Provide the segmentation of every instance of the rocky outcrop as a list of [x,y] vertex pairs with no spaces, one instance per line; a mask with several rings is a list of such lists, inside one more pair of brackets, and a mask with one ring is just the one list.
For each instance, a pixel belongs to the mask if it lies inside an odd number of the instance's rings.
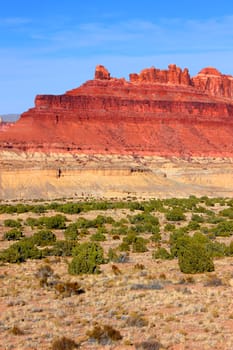
[[168,70],[162,70],[154,68],[154,67],[147,69],[142,70],[139,74],[130,74],[130,81],[134,83],[142,83],[142,82],[170,84],[176,84],[181,85],[179,84],[190,86],[191,84],[191,79],[187,68],[186,67],[183,71],[178,67],[174,64],[170,64],[168,68]]
[[22,114],[19,121],[12,127],[0,135],[0,150],[12,150],[49,152],[53,151],[80,154],[129,154],[173,156],[185,157],[196,156],[220,156],[229,157],[233,156],[233,89],[232,85],[233,77],[224,75],[213,68],[205,68],[195,77],[191,78],[187,69],[182,70],[172,63],[166,71],[154,68],[145,69],[138,74],[130,74],[130,80],[113,78],[105,67],[100,65],[96,67],[95,79],[88,81],[81,86],[58,96],[50,95],[38,95],[35,100],[35,107]]
[[196,77],[193,77],[192,82],[193,80],[193,85],[201,91],[208,93],[214,96],[219,96],[228,98],[232,99],[233,97],[233,77],[229,75],[222,75],[218,70],[214,68],[209,67],[201,70]]
[[95,75],[95,79],[109,80],[110,78],[110,74],[106,68],[102,65],[98,65],[96,66]]
[[15,123],[5,122],[3,121],[1,117],[0,118],[0,132],[6,131],[9,127],[10,127]]

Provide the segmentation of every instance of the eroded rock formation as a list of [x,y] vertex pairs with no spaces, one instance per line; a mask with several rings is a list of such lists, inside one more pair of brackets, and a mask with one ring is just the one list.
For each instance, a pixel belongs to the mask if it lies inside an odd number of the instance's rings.
[[101,154],[129,154],[175,156],[216,156],[233,157],[233,76],[223,75],[217,70],[209,67],[202,70],[194,77],[190,77],[187,67],[183,70],[172,63],[167,70],[152,68],[142,70],[139,74],[130,74],[129,80],[113,78],[105,67],[97,65],[94,80],[88,81],[81,86],[58,96],[50,95],[38,95],[35,100],[35,107],[22,114],[19,121],[12,127],[0,135],[0,149],[5,150],[39,151],[46,152],[52,151],[61,152]]
[[9,127],[10,127],[15,123],[8,122],[4,122],[0,116],[0,132],[6,131]]

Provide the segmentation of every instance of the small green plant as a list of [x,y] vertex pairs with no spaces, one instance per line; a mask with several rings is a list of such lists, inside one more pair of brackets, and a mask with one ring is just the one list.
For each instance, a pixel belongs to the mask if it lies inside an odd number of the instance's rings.
[[182,209],[179,207],[175,208],[174,208],[167,212],[165,216],[168,221],[181,221],[186,219]]
[[8,219],[4,220],[4,225],[5,227],[9,227],[20,228],[22,226],[20,222],[21,221],[11,219]]
[[133,252],[142,253],[148,251],[147,246],[146,248],[146,243],[149,242],[142,237],[136,237],[136,240],[133,242],[132,246],[132,250]]
[[3,237],[4,240],[9,240],[7,241],[14,240],[19,240],[24,237],[24,236],[21,230],[17,229],[18,228],[14,228],[10,230],[5,233]]
[[221,221],[216,227],[212,229],[212,231],[215,235],[216,236],[228,237],[232,235],[233,233],[233,221]]
[[106,236],[102,233],[101,232],[97,232],[90,237],[91,241],[104,241],[106,240]]
[[75,240],[79,239],[78,238],[78,234],[79,234],[77,225],[76,223],[72,223],[65,229],[64,233],[65,239],[70,241]]
[[174,224],[168,223],[164,226],[164,230],[170,232],[174,231],[176,227]]
[[122,242],[118,247],[119,251],[123,252],[127,252],[130,251],[130,247],[129,243],[125,242]]
[[31,239],[35,245],[40,246],[52,245],[56,240],[56,236],[55,235],[52,231],[45,229],[38,231],[31,237]]
[[165,248],[161,247],[156,250],[155,251],[152,255],[153,258],[155,259],[159,259],[168,260],[172,259],[172,256]]
[[50,256],[72,256],[72,253],[73,249],[76,245],[76,241],[70,240],[72,241],[64,240],[59,240],[55,242],[54,242],[52,247],[50,247],[47,249],[45,249],[45,255]]

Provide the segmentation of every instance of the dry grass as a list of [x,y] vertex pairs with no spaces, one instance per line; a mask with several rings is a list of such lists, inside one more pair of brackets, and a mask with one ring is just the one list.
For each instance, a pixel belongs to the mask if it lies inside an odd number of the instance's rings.
[[[67,265],[71,258],[50,257],[41,261],[29,260],[22,264],[3,264],[0,268],[0,349],[33,350],[64,349],[60,347],[65,338],[73,348],[79,344],[80,349],[87,350],[113,349],[117,350],[138,349],[157,350],[161,349],[174,350],[188,349],[193,350],[206,349],[231,350],[233,346],[232,332],[233,326],[232,301],[233,279],[232,271],[233,258],[216,259],[215,264],[215,272],[192,276],[187,276],[181,273],[176,260],[168,261],[160,261],[152,260],[151,255],[155,245],[149,244],[149,251],[144,253],[130,253],[128,262],[115,264],[109,263],[101,266],[102,273],[98,275],[68,276]],[[110,237],[102,244],[106,253],[110,247],[116,247],[120,243]],[[40,284],[40,279],[45,278],[49,281],[54,275],[57,282],[54,287]],[[112,211],[107,214],[119,219],[128,215],[128,211]],[[94,330],[99,331],[99,340],[94,341],[90,334]],[[87,213],[86,217],[95,218],[100,212]],[[5,247],[6,241],[0,241],[0,249]],[[5,233],[4,228],[0,226],[1,234]],[[58,236],[62,239],[62,232],[58,231]],[[28,227],[27,235],[32,234]],[[78,293],[81,289],[86,293]],[[2,221],[7,217],[2,215]]]

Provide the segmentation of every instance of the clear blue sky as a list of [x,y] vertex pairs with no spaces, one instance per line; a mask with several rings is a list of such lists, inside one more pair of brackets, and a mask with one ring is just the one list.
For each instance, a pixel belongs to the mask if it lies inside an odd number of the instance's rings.
[[0,114],[13,113],[21,113],[34,106],[34,98],[36,94],[60,94],[79,85],[85,81],[92,78],[96,64],[103,64],[108,68],[112,76],[128,78],[129,73],[138,72],[144,68],[154,66],[160,68],[166,68],[168,64],[175,63],[182,68],[188,67],[191,75],[195,75],[201,69],[206,66],[214,66],[224,73],[233,75],[233,1],[201,0],[170,1],[162,0],[58,0],[8,0],[1,2],[0,19]]

